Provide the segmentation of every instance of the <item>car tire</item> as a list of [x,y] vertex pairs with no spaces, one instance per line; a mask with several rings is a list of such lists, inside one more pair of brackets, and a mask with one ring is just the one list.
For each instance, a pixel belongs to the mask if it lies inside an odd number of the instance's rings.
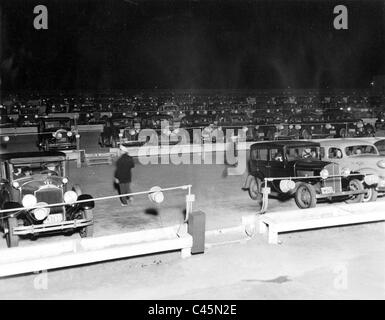
[[306,129],[305,128],[302,132],[302,138],[306,140],[308,140],[312,139],[312,134]]
[[[87,226],[80,229],[79,232],[81,238],[91,237],[93,236],[94,228],[93,222],[92,224]],[[89,209],[84,209],[83,214],[83,219],[93,220],[93,211]]]
[[248,193],[251,199],[257,201],[262,200],[261,185],[261,180],[258,178],[254,178],[254,176],[250,183],[250,185],[248,189]]
[[[352,190],[356,191],[361,190],[359,191],[364,190],[364,187],[362,182],[357,179],[353,179],[349,181],[349,189]],[[345,201],[347,203],[359,203],[363,201],[365,194],[357,194],[359,195],[355,195],[351,198]]]
[[378,195],[378,191],[374,188],[368,188],[368,192],[364,195],[363,200],[363,202],[372,202],[377,200]]
[[343,138],[345,138],[347,135],[346,129],[345,128],[341,128],[339,132],[339,136]]
[[274,135],[274,131],[272,130],[270,130],[268,131],[266,136],[268,141],[274,141],[275,136]]
[[312,208],[316,206],[317,199],[316,198],[316,193],[315,189],[311,184],[305,183],[300,183],[295,193],[295,201],[297,205],[300,209],[305,209]]
[[16,217],[9,217],[7,220],[7,227],[8,231],[6,235],[6,238],[7,246],[11,248],[12,247],[17,247],[19,244],[19,236],[13,234],[13,229],[18,226],[17,219]]

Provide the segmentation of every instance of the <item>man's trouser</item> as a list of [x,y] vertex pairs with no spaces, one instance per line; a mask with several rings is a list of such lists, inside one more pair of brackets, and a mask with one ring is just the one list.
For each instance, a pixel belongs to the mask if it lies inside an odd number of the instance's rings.
[[[132,192],[130,186],[130,182],[126,182],[128,183],[119,183],[119,194],[125,194],[130,193]],[[129,199],[132,197],[128,196],[123,196],[125,197],[120,197],[120,199],[123,204],[127,204],[127,199]]]

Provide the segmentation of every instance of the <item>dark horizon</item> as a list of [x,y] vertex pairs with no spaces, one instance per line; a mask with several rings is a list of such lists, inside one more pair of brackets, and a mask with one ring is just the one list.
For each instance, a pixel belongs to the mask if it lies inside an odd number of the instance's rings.
[[[2,89],[9,92],[21,90],[71,91],[75,90],[98,91],[108,91],[152,89],[178,90],[264,90],[283,89],[368,88],[373,76],[385,73],[385,2],[375,1],[281,1],[152,1],[96,0],[62,1],[56,0],[36,1],[4,0],[2,4]],[[335,30],[333,26],[333,7],[338,4],[347,5],[349,12],[349,30]],[[48,30],[35,30],[32,25],[33,17],[33,7],[38,4],[46,4],[49,13]]]

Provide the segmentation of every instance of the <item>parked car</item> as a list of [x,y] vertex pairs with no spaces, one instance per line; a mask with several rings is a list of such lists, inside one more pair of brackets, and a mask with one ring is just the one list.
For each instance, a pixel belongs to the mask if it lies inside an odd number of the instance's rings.
[[348,168],[354,173],[373,174],[377,175],[379,178],[378,183],[372,188],[368,189],[368,193],[364,196],[364,201],[372,201],[376,199],[378,192],[385,193],[385,157],[381,156],[377,148],[374,144],[367,141],[354,138],[347,138],[343,139],[328,139],[320,141],[321,149],[321,159],[327,161],[332,161],[339,164],[341,167]]
[[[15,212],[3,213],[0,221],[1,227],[4,232],[9,247],[18,246],[20,237],[27,236],[37,237],[39,235],[48,233],[79,232],[81,237],[90,237],[93,233],[93,214],[94,202],[90,195],[82,193],[81,188],[77,185],[69,186],[66,156],[63,152],[51,151],[53,152],[38,152],[8,153],[0,155],[0,206],[2,210],[21,208]],[[43,207],[57,203],[65,203],[65,205]],[[82,203],[74,204],[76,200],[89,200]],[[38,206],[40,208],[32,208]]]
[[363,174],[352,174],[348,168],[343,168],[337,163],[322,161],[320,157],[320,144],[316,142],[300,140],[292,140],[288,141],[280,141],[262,142],[251,145],[250,150],[248,164],[248,176],[242,189],[249,192],[250,197],[254,200],[262,201],[262,189],[266,177],[273,180],[267,182],[267,187],[272,188],[276,196],[294,196],[296,204],[300,209],[315,207],[318,199],[343,199],[349,202],[361,202],[368,190],[367,189],[375,187],[373,182],[376,176],[371,175],[366,179]]
[[74,124],[74,120],[69,118],[61,117],[56,118],[52,117],[44,117],[40,118],[38,128],[38,138],[37,145],[40,150],[48,151],[55,150],[69,150],[77,148],[77,143],[76,139],[78,134]]
[[124,117],[120,118],[111,118],[107,120],[101,133],[99,139],[99,144],[103,147],[116,147],[120,144],[127,146],[142,145],[143,143],[138,141],[138,138],[141,126],[140,125],[140,119],[133,117]]

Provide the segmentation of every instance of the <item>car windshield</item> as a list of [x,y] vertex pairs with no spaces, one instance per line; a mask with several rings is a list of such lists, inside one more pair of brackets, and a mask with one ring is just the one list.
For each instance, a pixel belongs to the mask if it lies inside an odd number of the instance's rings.
[[376,141],[375,145],[377,148],[379,152],[385,152],[385,140],[381,140],[377,142]]
[[306,146],[300,147],[288,147],[286,150],[286,157],[288,161],[292,161],[302,159],[307,159],[318,160],[319,158],[319,147],[317,147],[311,146],[313,147]]
[[46,121],[45,123],[45,127],[46,129],[57,128],[68,128],[72,125],[70,125],[70,120],[57,120],[53,121]]
[[61,162],[49,162],[51,163],[43,162],[38,162],[36,163],[19,163],[13,165],[13,179],[16,179],[28,177],[41,174],[45,174],[53,176],[62,176],[62,171]]
[[117,126],[116,127],[124,125],[125,126],[133,126],[133,120],[131,119],[122,119],[114,121],[113,122],[113,126]]
[[345,148],[346,155],[348,156],[367,155],[377,155],[378,153],[375,147],[371,145],[356,145],[354,146],[350,146]]

